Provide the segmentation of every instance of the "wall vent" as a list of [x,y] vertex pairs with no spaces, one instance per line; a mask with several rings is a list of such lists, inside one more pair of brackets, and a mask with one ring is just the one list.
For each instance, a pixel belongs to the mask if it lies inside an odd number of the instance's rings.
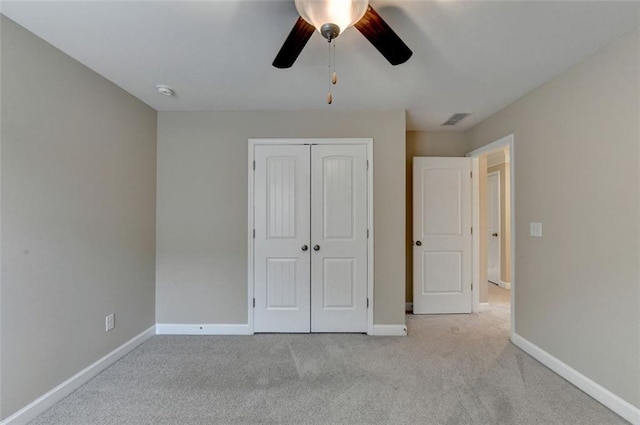
[[470,115],[470,113],[454,113],[448,120],[441,125],[446,126],[453,126],[457,124],[459,122],[466,117]]

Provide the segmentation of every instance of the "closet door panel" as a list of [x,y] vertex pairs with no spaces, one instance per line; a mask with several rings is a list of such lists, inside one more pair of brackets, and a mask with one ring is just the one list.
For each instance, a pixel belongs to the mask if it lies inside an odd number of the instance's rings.
[[255,240],[254,249],[254,293],[255,299],[254,332],[310,332],[310,253],[308,248],[310,231],[310,181],[309,146],[299,145],[256,145],[254,155],[256,165],[254,175]]
[[311,256],[311,328],[313,332],[367,332],[367,194],[366,145],[312,145],[311,150],[311,242],[313,249]]

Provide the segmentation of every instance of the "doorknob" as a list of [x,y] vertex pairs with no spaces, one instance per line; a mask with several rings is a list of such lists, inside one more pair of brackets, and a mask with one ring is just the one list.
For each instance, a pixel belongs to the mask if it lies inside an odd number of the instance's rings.
[[320,250],[320,246],[316,244],[313,248],[315,250],[313,251],[318,251]]
[[493,233],[492,235],[493,237],[497,237],[498,235],[498,233]]
[[415,244],[418,246],[421,246],[422,244],[422,242],[418,240],[418,242],[417,240]]
[[308,250],[308,246],[306,244],[301,247],[302,251],[306,251]]

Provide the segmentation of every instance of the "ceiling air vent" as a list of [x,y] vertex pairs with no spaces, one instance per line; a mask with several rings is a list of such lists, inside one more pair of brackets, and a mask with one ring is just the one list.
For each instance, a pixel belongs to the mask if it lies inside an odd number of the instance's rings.
[[454,113],[448,120],[441,125],[446,126],[454,126],[460,121],[466,117],[470,115],[470,113]]

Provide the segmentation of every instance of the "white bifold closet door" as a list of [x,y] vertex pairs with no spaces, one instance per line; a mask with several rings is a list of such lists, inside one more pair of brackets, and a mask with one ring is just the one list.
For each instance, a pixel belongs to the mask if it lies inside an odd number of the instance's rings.
[[254,155],[256,166],[254,176],[255,239],[254,248],[254,332],[367,332],[367,192],[366,145],[256,145]]
[[366,300],[367,296],[367,200],[366,145],[313,145],[311,167],[311,239],[314,249],[311,255],[311,331],[316,332],[366,332],[367,328]]
[[254,265],[254,295],[255,299],[254,318],[254,332],[309,332],[310,304],[310,288],[309,284],[310,262],[309,248],[310,222],[310,176],[309,147],[293,145],[285,146],[260,145],[255,147],[254,199],[255,217]]

